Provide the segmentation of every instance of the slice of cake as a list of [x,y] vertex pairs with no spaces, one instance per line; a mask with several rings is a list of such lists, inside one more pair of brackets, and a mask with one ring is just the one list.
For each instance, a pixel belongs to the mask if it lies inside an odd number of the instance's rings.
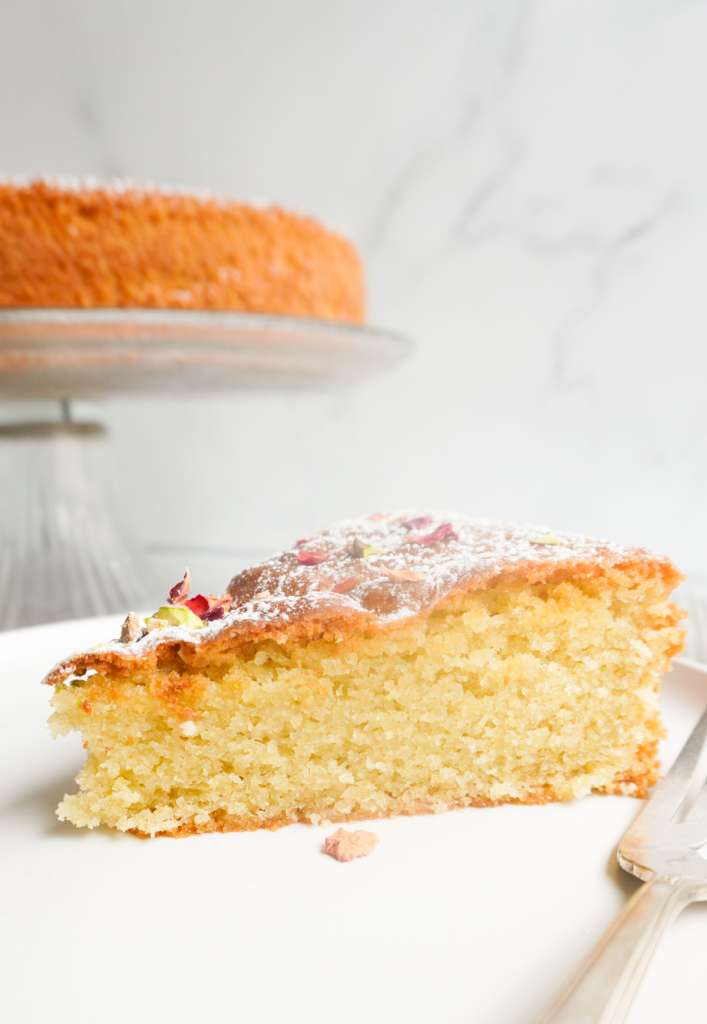
[[341,821],[511,802],[528,803],[573,799],[594,791],[642,796],[657,777],[659,679],[682,644],[681,614],[668,598],[681,576],[668,560],[644,551],[535,528],[442,515],[408,513],[353,520],[296,543],[293,548],[234,577],[223,597],[190,596],[188,575],[171,590],[169,602],[146,621],[129,615],[121,639],[62,661],[46,678],[54,687],[52,727],[57,735],[79,729],[89,756],[77,779],[80,791],[63,799],[58,816],[79,826],[105,825],[150,836],[272,827],[294,822]]
[[361,323],[364,316],[364,282],[362,265],[353,244],[310,219],[275,207],[256,207],[199,194],[120,183],[107,184],[38,181],[25,185],[0,182],[0,307],[79,308],[121,307],[229,310],[313,317]]

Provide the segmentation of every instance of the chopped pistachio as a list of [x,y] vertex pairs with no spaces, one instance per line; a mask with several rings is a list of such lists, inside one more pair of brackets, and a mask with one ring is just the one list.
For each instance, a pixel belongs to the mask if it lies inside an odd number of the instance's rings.
[[145,628],[142,622],[136,614],[131,611],[124,621],[121,628],[120,641],[123,643],[130,643],[139,640],[145,633]]
[[185,606],[168,605],[160,607],[153,615],[152,618],[163,622],[167,625],[180,626],[193,629],[202,628],[204,624],[202,620],[188,608]]
[[364,544],[358,537],[354,537],[348,548],[348,552],[351,557],[355,559],[367,558],[377,554],[382,553],[382,549],[370,544],[368,545]]
[[164,620],[155,618],[149,615],[145,620],[145,628],[148,633],[156,630],[160,630],[168,627],[169,623]]
[[565,543],[561,538],[549,533],[548,534],[540,535],[536,537],[532,538],[533,543],[548,545],[562,545]]

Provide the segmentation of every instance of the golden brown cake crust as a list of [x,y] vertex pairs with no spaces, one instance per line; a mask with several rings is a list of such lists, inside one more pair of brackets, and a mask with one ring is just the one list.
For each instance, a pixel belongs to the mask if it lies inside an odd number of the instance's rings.
[[364,280],[361,262],[353,245],[309,218],[286,212],[276,207],[260,208],[198,195],[129,186],[66,186],[40,181],[25,185],[0,183],[0,308],[169,308],[243,311],[322,318],[358,323],[364,319]]
[[[430,614],[434,610],[454,608],[470,593],[501,585],[555,584],[567,579],[580,580],[616,572],[661,579],[667,594],[681,579],[679,572],[667,558],[589,538],[551,532],[546,528],[472,519],[452,514],[410,512],[376,515],[346,522],[303,540],[271,559],[234,577],[228,588],[233,605],[225,617],[200,629],[165,628],[128,643],[113,642],[64,660],[45,679],[52,685],[92,670],[107,670],[126,677],[138,663],[143,670],[206,666],[213,655],[238,650],[244,645],[274,637],[278,642],[304,642],[321,638],[336,639],[379,632]],[[670,605],[664,625],[677,625],[682,614]]]

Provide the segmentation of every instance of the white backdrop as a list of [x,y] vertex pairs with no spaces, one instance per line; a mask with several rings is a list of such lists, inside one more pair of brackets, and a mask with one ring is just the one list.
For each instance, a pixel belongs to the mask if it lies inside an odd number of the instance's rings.
[[474,514],[529,519],[659,547],[697,575],[707,574],[706,402],[707,136],[704,131],[706,4],[673,0],[518,0],[303,0],[299,3],[252,0],[6,0],[0,9],[0,174],[92,174],[181,183],[242,197],[266,198],[313,214],[350,235],[362,247],[369,274],[370,319],[414,335],[417,354],[404,368],[347,395],[247,395],[183,402],[115,402],[105,410],[111,426],[110,458],[96,467],[167,583],[185,560],[202,573],[204,586],[221,586],[244,555],[268,551],[333,518],[400,505],[452,506]]

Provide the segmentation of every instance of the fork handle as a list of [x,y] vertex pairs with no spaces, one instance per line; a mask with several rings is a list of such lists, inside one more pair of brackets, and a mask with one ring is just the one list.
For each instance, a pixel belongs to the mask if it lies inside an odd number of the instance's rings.
[[617,919],[604,935],[576,975],[551,1008],[541,1019],[539,1024],[619,1024],[625,1019],[640,982],[661,936],[673,919],[693,898],[689,886],[683,882],[657,877],[643,884],[633,895]]

